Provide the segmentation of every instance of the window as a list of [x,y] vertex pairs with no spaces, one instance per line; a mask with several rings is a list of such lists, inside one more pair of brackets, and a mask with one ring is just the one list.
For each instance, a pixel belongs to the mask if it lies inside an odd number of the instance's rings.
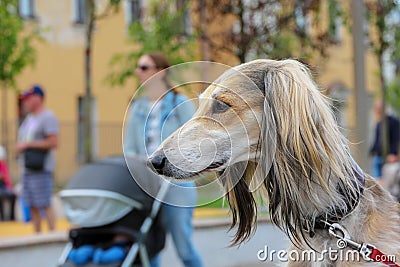
[[333,26],[332,31],[329,32],[330,40],[333,42],[337,43],[341,43],[342,41],[342,18],[340,17],[336,17],[333,22],[334,28]]
[[142,14],[142,1],[140,0],[126,0],[125,11],[126,23],[129,25],[135,22],[141,22]]
[[329,3],[329,38],[331,42],[336,43],[340,43],[342,40],[342,19],[341,15],[342,15],[341,7],[339,2],[335,0],[330,0]]
[[182,12],[182,27],[183,33],[184,35],[188,35],[191,34],[192,30],[192,24],[190,14],[191,16],[190,11],[187,0],[177,0],[176,3],[176,8],[177,12]]
[[35,5],[34,0],[19,0],[19,4],[18,6],[19,10],[19,14],[22,18],[27,19],[31,19],[35,18]]
[[85,0],[73,0],[73,22],[77,24],[84,24],[86,23],[87,15],[87,1]]
[[19,94],[17,99],[18,115],[18,126],[20,126],[26,117],[27,113],[24,109],[23,107],[22,98],[22,94]]
[[310,17],[306,14],[305,13],[302,7],[303,6],[297,6],[294,11],[295,17],[296,27],[296,31],[300,33],[301,34],[306,36],[310,34],[311,24]]
[[368,20],[364,19],[363,22],[363,26],[362,24],[364,38],[363,42],[364,42],[365,47],[370,47],[371,45],[370,32],[369,34],[370,29],[370,25]]

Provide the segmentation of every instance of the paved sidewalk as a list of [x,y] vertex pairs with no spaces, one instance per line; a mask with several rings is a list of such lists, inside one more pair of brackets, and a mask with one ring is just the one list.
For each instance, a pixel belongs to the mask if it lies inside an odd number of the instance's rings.
[[[280,250],[286,248],[288,244],[288,240],[280,230],[268,223],[260,223],[254,236],[247,242],[238,247],[228,247],[235,230],[229,231],[227,226],[196,229],[193,236],[195,244],[204,262],[204,267],[237,267],[276,266],[277,262],[268,260],[263,262],[257,259],[258,251],[264,249],[266,245],[270,249]],[[0,266],[9,267],[24,267],[28,266],[33,267],[54,267],[62,252],[65,246],[67,237],[65,233],[61,236],[56,236],[62,233],[44,234],[27,238],[19,238],[20,244],[15,247],[4,247],[0,249]],[[182,267],[169,236],[161,258],[163,267]]]
[[[50,233],[47,228],[47,224],[44,217],[42,223],[43,231],[39,235],[34,233],[32,224],[29,222],[22,222],[22,216],[20,207],[16,205],[16,214],[19,219],[18,221],[8,222],[0,222],[0,249],[10,249],[28,245],[29,246],[36,246],[42,244],[66,242],[68,239],[68,231],[74,227],[65,217],[62,204],[60,198],[56,195],[54,195],[52,201],[53,208],[57,218],[55,231]],[[219,227],[224,227],[228,229],[231,223],[231,216],[228,208],[206,208],[203,207],[194,209],[194,217],[193,222],[196,229],[203,229]],[[265,217],[263,220],[267,220]]]
[[[226,225],[230,223],[230,218],[227,209],[209,208],[197,208],[194,212],[194,223],[196,227],[201,228],[213,226],[217,226]],[[15,238],[28,237],[32,235],[35,235],[31,223],[27,222],[16,221],[8,222],[0,222],[0,246],[3,240],[11,238]],[[73,227],[65,218],[59,218],[56,222],[56,228],[55,232],[63,232],[67,231]],[[45,220],[43,218],[42,225],[44,230],[43,233],[49,233]]]
[[[274,266],[273,262],[261,262],[257,260],[257,251],[263,248],[267,240],[276,248],[285,246],[287,242],[281,233],[269,223],[263,223],[258,227],[256,235],[247,243],[239,247],[229,248],[229,244],[235,231],[227,232],[231,223],[231,216],[228,209],[218,208],[196,208],[194,214],[194,225],[196,229],[194,235],[194,239],[204,261],[205,267],[239,267]],[[4,266],[21,267],[29,266],[36,267],[54,267],[64,248],[68,240],[68,231],[73,227],[65,218],[62,212],[62,207],[57,197],[53,202],[58,218],[55,232],[48,232],[46,228],[46,223],[43,221],[45,231],[38,235],[33,233],[33,229],[31,223],[24,223],[20,221],[14,222],[0,222],[0,267]],[[169,237],[168,241],[162,257],[162,266],[168,267],[172,266],[177,267],[182,267]],[[268,220],[264,214],[259,220],[264,222]]]
[[[20,203],[16,203],[15,209],[16,213],[17,221],[8,222],[4,222],[0,221],[0,241],[5,238],[14,237],[22,237],[27,236],[34,235],[34,232],[31,223],[27,222],[23,222],[22,217],[23,217],[20,205]],[[52,198],[52,206],[55,213],[57,219],[55,232],[62,232],[68,230],[73,227],[67,220],[64,213],[64,209],[61,200],[56,193]],[[194,212],[194,219],[226,218],[228,221],[229,216],[227,208],[196,208]],[[42,224],[43,229],[43,233],[48,233],[47,226],[44,218]],[[204,225],[204,222],[200,222],[200,225]]]

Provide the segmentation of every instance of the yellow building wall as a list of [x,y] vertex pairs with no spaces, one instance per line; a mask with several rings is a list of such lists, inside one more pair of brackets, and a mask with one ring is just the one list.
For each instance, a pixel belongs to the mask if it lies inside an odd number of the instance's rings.
[[[60,121],[60,144],[56,152],[57,162],[56,179],[58,184],[63,185],[78,166],[77,159],[77,139],[78,97],[84,95],[85,82],[84,71],[84,26],[73,24],[72,1],[68,0],[35,0],[37,19],[33,22],[27,22],[28,25],[32,23],[39,23],[44,30],[43,35],[45,40],[35,42],[35,48],[37,52],[36,62],[33,68],[28,68],[18,77],[18,86],[22,91],[27,89],[31,84],[36,83],[42,85],[46,92],[46,107],[54,111]],[[92,50],[92,93],[96,100],[97,114],[98,156],[121,154],[122,126],[126,108],[136,88],[135,81],[129,81],[124,87],[112,88],[104,81],[106,76],[110,71],[109,63],[114,54],[131,49],[127,43],[127,31],[123,9],[117,14],[112,14],[98,23],[95,28]],[[15,123],[17,119],[16,94],[9,92],[9,120]],[[15,162],[12,162],[13,176],[18,177],[15,166]],[[105,1],[96,1],[97,4],[103,5]],[[15,130],[12,135],[15,137]]]
[[[352,26],[346,25],[342,29],[342,41],[337,45],[331,46],[328,51],[329,56],[319,67],[317,78],[318,83],[320,84],[322,89],[330,88],[328,87],[336,82],[341,82],[349,89],[345,112],[345,132],[347,136],[353,144],[351,147],[353,153],[356,148],[360,144],[370,146],[373,122],[373,113],[369,114],[371,120],[368,122],[371,129],[369,140],[359,140],[355,134],[357,126],[356,119],[358,115],[356,109],[356,100],[354,79],[354,63],[353,40],[352,34],[349,29]],[[379,70],[376,57],[371,48],[367,46],[367,41],[366,39],[365,50],[365,89],[370,98],[368,103],[361,103],[364,105],[371,105],[374,97],[380,88]],[[341,3],[350,16],[347,23],[352,24],[351,11],[351,2],[349,1],[342,0]]]
[[[340,0],[339,1],[347,17],[347,22],[342,24],[341,33],[341,41],[337,44],[332,44],[327,50],[329,56],[325,58],[314,59],[311,63],[312,70],[315,78],[322,91],[328,94],[328,90],[334,84],[338,83],[342,84],[348,89],[347,96],[345,100],[344,120],[342,126],[346,128],[342,132],[355,144],[350,147],[353,153],[359,144],[368,146],[371,140],[361,140],[355,135],[357,126],[356,119],[358,115],[356,112],[356,99],[354,87],[354,63],[353,40],[351,31],[352,17],[351,10],[352,1]],[[380,88],[379,70],[376,58],[366,40],[365,51],[365,78],[366,90],[370,96],[369,103],[362,103],[365,105],[372,105],[373,97]],[[327,28],[329,21],[328,0],[320,1],[318,23],[312,24],[309,33],[311,36],[319,34]],[[221,32],[221,28],[224,29],[231,27],[234,20],[235,19],[227,15],[222,24],[217,18],[207,29],[211,34]],[[217,57],[213,56],[219,61],[229,65],[237,65],[237,59],[228,54],[217,50]],[[371,114],[370,126],[374,125]],[[317,21],[315,16],[312,21]],[[217,44],[219,40],[214,40]]]
[[[319,70],[317,75],[317,79],[322,88],[326,88],[333,83],[338,81],[343,83],[350,90],[350,96],[348,105],[349,113],[347,111],[348,127],[353,128],[355,127],[355,109],[353,109],[355,100],[352,96],[354,91],[354,66],[353,43],[353,38],[349,32],[344,32],[341,44],[334,46],[329,49],[329,58],[318,67]],[[380,83],[378,75],[378,69],[375,56],[370,49],[366,49],[365,62],[365,75],[366,91],[372,96],[380,87]]]
[[[72,0],[36,0],[37,23],[45,28],[44,41],[35,43],[37,58],[34,68],[27,68],[18,79],[19,88],[23,90],[33,83],[40,83],[46,91],[46,106],[55,112],[61,123],[60,144],[57,153],[57,163],[56,180],[59,185],[63,185],[78,166],[77,159],[77,135],[78,97],[84,95],[84,27],[73,24],[72,5]],[[97,103],[98,145],[98,156],[121,154],[122,123],[127,105],[136,88],[135,80],[130,80],[124,87],[112,88],[103,81],[110,70],[109,63],[114,54],[133,49],[127,43],[127,29],[124,16],[124,10],[122,6],[118,14],[113,14],[98,22],[94,34],[92,52],[92,91]],[[351,90],[346,111],[346,126],[352,131],[356,127],[355,122],[356,115],[354,105],[355,100],[352,92],[354,85],[352,35],[345,27],[342,31],[342,43],[329,49],[330,56],[326,61],[317,62],[317,81],[324,89],[334,82],[340,81]],[[375,59],[369,50],[366,56],[366,79],[367,90],[371,92],[379,88]],[[9,120],[15,122],[17,118],[16,94],[8,92]],[[237,60],[226,58],[223,63],[234,64]],[[15,162],[13,162],[13,176],[17,177]],[[95,2],[103,7],[106,0],[99,0]],[[350,2],[343,0],[342,4],[349,9]],[[15,139],[15,128],[12,135]]]

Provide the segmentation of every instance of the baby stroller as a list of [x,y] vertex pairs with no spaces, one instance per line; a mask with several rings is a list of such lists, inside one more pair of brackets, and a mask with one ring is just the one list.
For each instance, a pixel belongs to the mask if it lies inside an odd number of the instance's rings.
[[149,260],[164,248],[165,240],[165,231],[159,216],[161,205],[160,201],[156,201],[146,193],[149,192],[158,199],[162,199],[166,192],[168,184],[160,185],[158,177],[146,168],[144,163],[136,161],[127,161],[131,168],[135,168],[135,175],[140,174],[147,181],[145,193],[132,177],[128,169],[125,159],[121,157],[115,157],[101,160],[83,166],[75,173],[64,190],[59,193],[62,201],[67,219],[79,227],[69,231],[69,241],[59,259],[58,266],[65,267],[74,267],[78,266],[91,267],[114,267],[149,266]]

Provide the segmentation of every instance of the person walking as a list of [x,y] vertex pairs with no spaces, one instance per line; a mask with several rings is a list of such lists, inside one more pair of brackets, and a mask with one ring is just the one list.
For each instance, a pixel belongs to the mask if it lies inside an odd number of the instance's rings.
[[[378,121],[375,127],[375,134],[373,143],[369,153],[372,155],[372,171],[371,173],[374,178],[380,179],[382,176],[382,168],[385,163],[396,163],[399,159],[398,154],[398,150],[400,139],[400,123],[398,119],[393,116],[387,115],[384,111],[383,102],[379,100],[374,103],[374,109],[377,120]],[[382,120],[386,118],[387,124],[387,135],[388,151],[386,158],[383,158],[382,133]]]
[[55,216],[51,206],[51,199],[53,191],[53,173],[55,169],[55,158],[54,151],[58,146],[59,123],[53,112],[45,108],[44,100],[45,96],[44,90],[38,85],[34,85],[22,94],[22,100],[24,109],[28,114],[19,128],[18,135],[17,151],[19,154],[19,165],[21,173],[23,188],[23,197],[27,204],[30,208],[34,230],[37,234],[41,232],[41,210],[45,213],[49,230],[52,231],[55,229]]
[[[166,57],[160,53],[148,53],[139,58],[136,73],[142,85],[140,96],[134,99],[129,108],[127,120],[125,123],[124,146],[124,153],[126,157],[134,158],[145,161],[148,157],[161,143],[166,138],[173,132],[191,118],[194,112],[194,107],[186,97],[170,89],[171,87],[168,81],[168,68],[170,65]],[[203,267],[201,259],[193,243],[192,236],[194,228],[192,224],[193,208],[196,204],[197,200],[197,192],[193,182],[185,182],[178,185],[185,188],[184,193],[177,194],[176,189],[170,188],[165,198],[167,200],[172,200],[177,197],[184,199],[185,207],[165,203],[163,205],[161,215],[166,227],[167,232],[170,233],[176,250],[179,257],[185,267]],[[156,267],[160,266],[160,255],[156,255],[151,261],[151,266]]]

